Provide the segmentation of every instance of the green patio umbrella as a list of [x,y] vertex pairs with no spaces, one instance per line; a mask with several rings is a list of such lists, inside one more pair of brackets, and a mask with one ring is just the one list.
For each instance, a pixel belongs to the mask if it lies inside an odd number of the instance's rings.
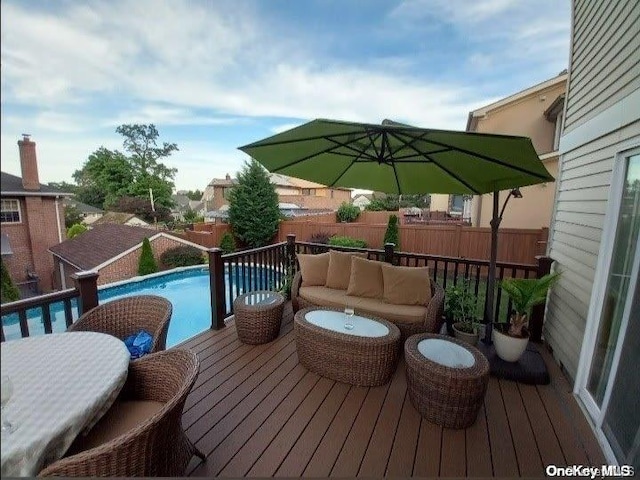
[[[523,137],[418,128],[386,120],[380,124],[372,124],[316,119],[300,126],[239,148],[266,167],[268,171],[304,179],[332,187],[358,188],[397,194],[419,194],[436,193],[459,194],[479,194],[494,193],[491,254],[487,290],[488,299],[494,298],[497,245],[497,232],[502,214],[499,209],[497,192],[554,180],[542,164],[529,138]],[[493,317],[493,302],[489,301],[485,313],[487,325],[487,338],[490,339],[491,321]]]

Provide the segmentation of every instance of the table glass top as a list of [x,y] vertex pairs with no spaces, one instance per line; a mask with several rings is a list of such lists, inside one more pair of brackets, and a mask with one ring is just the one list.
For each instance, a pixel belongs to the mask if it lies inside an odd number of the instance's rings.
[[265,292],[254,292],[247,294],[244,298],[244,304],[250,306],[262,306],[276,303],[282,295],[276,292]]
[[418,350],[423,356],[436,363],[453,368],[468,368],[474,366],[475,360],[471,352],[465,348],[457,344],[444,339],[430,338],[419,342],[417,346]]
[[[314,310],[305,314],[305,319],[310,323],[322,328],[349,335],[367,337],[383,337],[389,334],[389,328],[385,325],[375,320],[357,315],[353,315],[349,319],[344,312],[326,310]],[[352,329],[345,328],[345,322],[354,325]]]

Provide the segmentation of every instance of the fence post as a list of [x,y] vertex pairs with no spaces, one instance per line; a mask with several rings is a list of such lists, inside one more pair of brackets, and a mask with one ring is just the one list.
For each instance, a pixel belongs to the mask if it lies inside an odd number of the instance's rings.
[[393,264],[394,262],[394,252],[395,244],[393,243],[385,243],[384,246],[384,260],[386,263]]
[[77,288],[79,292],[79,303],[78,307],[79,311],[79,316],[98,306],[97,280],[99,276],[98,272],[94,271],[81,271],[71,275],[72,279],[76,282]]
[[[533,307],[530,320],[529,321],[529,326],[530,340],[540,343],[542,339],[542,331],[546,302],[544,303]],[[552,258],[545,256],[536,256],[537,265],[536,278],[540,278],[549,273],[550,273],[553,260]]]
[[226,313],[225,283],[224,274],[224,262],[222,258],[222,250],[219,248],[211,248],[207,250],[209,262],[210,294],[212,317],[211,328],[215,330],[222,329],[225,325],[224,320]]
[[295,247],[296,235],[292,233],[287,234],[286,245],[286,274],[291,273],[293,276],[295,269],[296,254]]

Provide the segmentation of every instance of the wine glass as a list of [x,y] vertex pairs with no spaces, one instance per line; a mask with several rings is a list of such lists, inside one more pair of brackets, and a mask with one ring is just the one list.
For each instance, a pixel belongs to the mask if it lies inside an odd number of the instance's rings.
[[0,405],[2,420],[1,430],[2,434],[11,433],[14,429],[12,425],[5,417],[5,407],[8,403],[13,393],[13,385],[9,377],[3,375],[0,380],[0,389],[1,393],[0,400]]
[[352,318],[355,312],[353,307],[349,306],[346,306],[344,310],[345,315],[346,315],[344,327],[347,330],[351,330],[355,327],[354,326],[352,322]]

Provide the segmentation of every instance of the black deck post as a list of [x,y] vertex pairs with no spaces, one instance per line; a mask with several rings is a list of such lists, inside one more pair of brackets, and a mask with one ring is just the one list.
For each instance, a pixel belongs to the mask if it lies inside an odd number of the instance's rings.
[[225,327],[224,321],[226,313],[225,283],[224,272],[224,261],[222,258],[222,250],[219,248],[212,248],[207,250],[209,262],[210,293],[212,317],[211,328],[215,330],[221,329]]
[[79,316],[98,306],[97,280],[99,276],[98,272],[94,271],[81,271],[71,275],[71,277],[76,283],[79,294],[79,303],[78,307],[79,311]]
[[393,243],[385,243],[384,246],[384,262],[391,264],[395,263],[394,262],[394,254],[395,244]]
[[295,249],[296,235],[294,234],[287,234],[286,255],[286,273],[292,275],[295,273],[296,261],[296,247]]

